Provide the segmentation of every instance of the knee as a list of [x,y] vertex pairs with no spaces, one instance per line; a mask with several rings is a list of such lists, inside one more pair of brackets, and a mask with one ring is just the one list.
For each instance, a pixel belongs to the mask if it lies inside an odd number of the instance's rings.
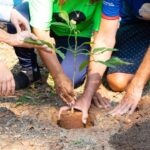
[[117,73],[113,73],[115,74],[111,74],[107,75],[107,80],[110,87],[113,91],[120,92],[125,90],[132,77],[133,76],[128,75],[130,76]]

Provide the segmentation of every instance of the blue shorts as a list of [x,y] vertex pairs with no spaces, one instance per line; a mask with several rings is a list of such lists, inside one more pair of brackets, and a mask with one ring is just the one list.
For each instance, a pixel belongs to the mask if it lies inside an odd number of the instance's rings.
[[118,57],[123,60],[128,62],[133,63],[130,65],[120,65],[113,68],[108,68],[108,70],[107,74],[118,73],[116,72],[122,73],[135,74],[138,68],[141,63],[148,48],[150,43],[150,22],[146,21],[140,21],[130,24],[125,24],[121,25],[117,33],[116,39],[116,43],[115,48],[117,48],[119,51],[113,53],[112,57]]

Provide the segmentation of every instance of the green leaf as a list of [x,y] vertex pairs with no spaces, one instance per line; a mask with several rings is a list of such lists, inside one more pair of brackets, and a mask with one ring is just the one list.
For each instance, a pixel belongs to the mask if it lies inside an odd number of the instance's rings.
[[84,42],[80,45],[90,45],[94,44],[94,42]]
[[43,43],[39,40],[34,40],[31,38],[26,38],[25,37],[24,42],[27,43],[35,45],[44,45],[44,43]]
[[26,43],[36,45],[46,45],[50,48],[54,48],[54,46],[48,42],[47,42],[43,40],[34,40],[31,38],[25,38],[24,41]]
[[118,65],[130,65],[133,63],[126,62],[122,60],[121,59],[116,57],[113,57],[108,60],[106,61],[95,61],[101,63],[107,66],[108,67],[114,67]]
[[79,71],[82,71],[89,63],[89,61],[84,61],[84,62],[80,64]]
[[113,48],[107,48],[104,47],[100,48],[95,48],[93,51],[93,53],[97,53],[98,52],[103,53],[107,51],[119,51],[117,49]]
[[64,52],[63,54],[60,50],[56,49],[55,50],[56,52],[64,61],[65,57]]
[[66,28],[70,29],[68,28],[70,28],[69,25],[66,24],[61,22],[52,22],[51,25],[58,26]]
[[59,13],[59,17],[61,17],[68,25],[69,23],[69,17],[67,12],[66,11],[62,11]]

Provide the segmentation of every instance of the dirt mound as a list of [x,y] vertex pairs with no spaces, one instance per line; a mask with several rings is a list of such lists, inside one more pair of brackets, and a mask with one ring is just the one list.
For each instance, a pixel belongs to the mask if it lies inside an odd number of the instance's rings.
[[149,97],[145,97],[140,103],[138,107],[136,112],[129,118],[130,120],[130,122],[123,125],[119,133],[114,134],[110,139],[110,142],[116,150],[122,150],[120,149],[127,150],[149,150],[150,148],[150,111],[150,99]]

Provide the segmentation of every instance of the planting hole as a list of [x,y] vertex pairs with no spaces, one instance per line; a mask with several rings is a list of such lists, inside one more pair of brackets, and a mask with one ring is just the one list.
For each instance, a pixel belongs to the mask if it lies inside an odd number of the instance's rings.
[[94,126],[94,119],[91,118],[94,118],[89,115],[89,116],[87,120],[87,124],[85,126],[82,122],[82,113],[78,111],[76,111],[73,113],[70,111],[65,111],[67,112],[63,112],[61,115],[61,116],[60,120],[57,121],[57,125],[62,128],[69,129],[85,128],[89,128],[93,126]]

